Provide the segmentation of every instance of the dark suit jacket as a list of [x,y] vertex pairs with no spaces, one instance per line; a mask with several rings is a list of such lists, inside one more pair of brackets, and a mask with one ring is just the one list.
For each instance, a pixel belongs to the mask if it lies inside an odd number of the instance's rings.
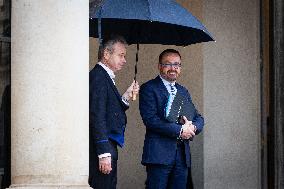
[[[171,123],[166,120],[164,110],[168,100],[169,94],[160,77],[159,76],[154,79],[149,81],[141,86],[140,90],[139,101],[139,107],[141,116],[146,127],[146,133],[144,143],[142,159],[142,164],[163,164],[168,165],[174,162],[177,146],[177,139],[180,133],[181,125],[175,123]],[[197,112],[193,119],[193,123],[197,128],[197,134],[200,133],[204,125],[204,121],[200,114],[196,111]],[[186,160],[187,166],[190,167],[190,153],[189,140],[184,141]],[[179,92],[191,101],[191,97],[187,89],[180,85],[176,83],[176,87],[178,92]]]
[[119,93],[108,74],[101,66],[97,64],[89,73],[89,110],[90,142],[90,161],[96,156],[105,153],[110,153],[112,148],[109,140],[111,140],[122,146],[123,142],[124,132],[127,121],[125,111],[129,108],[122,101]]

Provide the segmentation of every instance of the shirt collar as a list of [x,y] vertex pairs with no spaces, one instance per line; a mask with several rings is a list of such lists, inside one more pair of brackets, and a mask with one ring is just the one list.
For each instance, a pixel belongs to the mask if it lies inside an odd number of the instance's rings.
[[159,75],[164,85],[168,88],[168,86],[173,84],[174,86],[175,84],[175,82],[170,82],[166,80],[160,75]]
[[108,74],[112,80],[115,78],[115,74],[114,73],[111,69],[101,62],[98,62],[98,64],[104,68],[104,69]]

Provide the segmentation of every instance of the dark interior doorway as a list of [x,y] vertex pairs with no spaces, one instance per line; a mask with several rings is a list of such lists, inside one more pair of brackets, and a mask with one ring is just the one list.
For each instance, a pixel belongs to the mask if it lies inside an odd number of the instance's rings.
[[284,188],[284,125],[284,46],[283,42],[284,34],[283,30],[284,20],[284,4],[283,0],[271,0],[270,5],[271,9],[270,16],[270,59],[271,63],[270,78],[271,82],[270,93],[270,108],[271,116],[269,124],[268,147],[269,151],[268,156],[268,188],[280,189]]
[[11,133],[10,135],[11,126],[10,128],[11,123],[10,114],[10,97],[11,97],[10,93],[11,71],[11,21],[11,0],[4,0],[0,2],[0,63],[0,185],[1,189],[4,188],[8,188],[11,182],[10,169],[11,169],[10,162],[10,145],[11,147],[10,141]]
[[283,137],[284,133],[284,123],[283,121],[284,115],[284,49],[283,38],[284,34],[283,30],[284,16],[284,5],[283,0],[261,0],[261,30],[260,28],[261,34],[261,60],[262,94],[262,125],[261,129],[262,147],[261,183],[263,189],[280,189],[284,188],[284,141]]

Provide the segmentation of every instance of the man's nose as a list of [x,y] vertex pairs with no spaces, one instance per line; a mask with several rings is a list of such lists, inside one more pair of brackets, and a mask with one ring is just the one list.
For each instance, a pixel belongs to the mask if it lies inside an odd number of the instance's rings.
[[171,70],[176,70],[177,68],[177,66],[171,64],[170,67]]

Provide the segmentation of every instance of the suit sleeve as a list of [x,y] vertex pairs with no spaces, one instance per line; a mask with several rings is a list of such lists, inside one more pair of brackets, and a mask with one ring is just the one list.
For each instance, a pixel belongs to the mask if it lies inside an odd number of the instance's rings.
[[140,89],[139,100],[139,107],[141,116],[144,123],[147,129],[152,130],[150,131],[158,133],[161,135],[169,137],[173,137],[177,138],[180,133],[181,127],[182,126],[175,123],[171,123],[167,121],[162,117],[160,116],[159,111],[163,111],[164,110],[159,110],[157,97],[154,90],[155,90],[153,86],[147,85],[142,85]]
[[[194,115],[192,122],[194,126],[195,124],[197,131],[196,129],[196,134],[198,134],[203,130],[204,124],[204,118],[200,115],[198,111],[195,107],[194,105],[195,110],[196,114],[195,112],[195,117]],[[189,94],[188,90],[186,90],[188,96],[188,100],[191,101],[192,101],[190,93]]]
[[107,92],[108,94],[107,85],[103,79],[98,79],[101,77],[96,76],[94,79],[90,80],[90,94],[89,98],[90,102],[90,108],[89,106],[90,112],[90,130],[92,137],[93,143],[96,147],[97,156],[98,155],[106,153],[109,153],[111,147],[108,140],[107,130],[106,126],[107,112]]

